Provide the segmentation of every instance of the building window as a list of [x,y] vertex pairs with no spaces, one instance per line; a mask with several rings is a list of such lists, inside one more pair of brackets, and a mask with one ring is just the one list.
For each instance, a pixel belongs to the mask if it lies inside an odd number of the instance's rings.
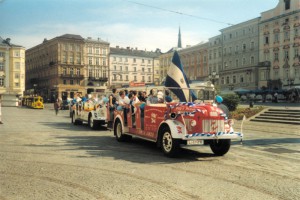
[[17,82],[15,82],[15,87],[19,87],[19,83]]
[[285,4],[285,10],[289,10],[290,8],[290,0],[284,0]]
[[133,58],[133,62],[136,63],[136,58]]
[[274,41],[275,43],[279,42],[279,33],[275,33],[274,37]]
[[120,71],[122,71],[122,66],[120,66]]
[[0,71],[3,71],[4,69],[4,63],[2,62],[0,62]]
[[95,77],[97,77],[98,79],[99,75],[99,69],[96,69],[95,72]]
[[254,58],[255,57],[251,56],[251,59],[250,63],[253,64],[254,64]]
[[236,63],[236,68],[240,66],[239,65],[238,58],[235,63]]
[[269,37],[267,36],[265,36],[265,44],[269,44]]
[[3,87],[4,85],[4,78],[0,77],[0,86]]
[[16,57],[20,57],[20,51],[14,51],[14,56]]
[[69,59],[71,64],[75,63],[74,62],[74,58],[73,53],[70,53],[70,55]]
[[289,31],[285,31],[284,34],[284,39],[285,41],[290,39],[290,36]]
[[145,78],[146,77],[142,76],[142,82],[145,82]]
[[76,46],[76,51],[80,51],[80,45],[78,43]]
[[0,52],[0,57],[5,57],[5,52]]
[[89,57],[89,65],[92,65],[93,64],[92,59],[92,57]]
[[128,81],[128,75],[126,75],[126,81]]
[[250,45],[251,50],[254,50],[254,42],[252,41]]
[[151,68],[148,68],[148,73],[151,73]]
[[128,66],[126,66],[125,69],[125,71],[128,71]]
[[103,49],[103,55],[106,55],[106,49]]
[[99,65],[99,58],[95,58],[96,64],[97,65]]
[[92,48],[90,46],[88,49],[88,53],[91,54],[92,54]]
[[241,74],[240,79],[240,83],[243,83],[244,82],[244,78]]
[[246,49],[246,44],[243,44],[243,51],[247,50]]
[[122,57],[119,57],[119,62],[122,62]]
[[246,65],[246,58],[243,58],[243,65]]
[[15,79],[19,79],[20,77],[19,73],[15,73]]
[[77,80],[76,83],[78,85],[80,85],[80,80]]
[[114,66],[114,70],[116,71],[116,67],[117,68],[115,64]]
[[67,52],[64,52],[63,55],[63,63],[67,63]]
[[67,51],[68,51],[68,44],[64,44],[64,50]]
[[81,64],[81,54],[79,53],[77,53],[76,60],[77,60],[77,64]]
[[145,68],[142,68],[142,72],[145,72]]
[[99,48],[96,48],[96,54],[99,54],[100,53]]
[[137,76],[134,76],[134,81],[137,81]]
[[221,83],[222,85],[225,84],[225,80],[223,76],[221,79]]
[[295,27],[294,30],[294,34],[296,38],[298,35],[298,27]]
[[279,55],[277,51],[274,55],[274,60],[277,61],[279,60]]
[[89,71],[89,77],[92,77],[92,69],[87,70]]
[[70,44],[70,51],[73,51],[74,49],[74,45],[72,44]]
[[151,76],[148,76],[148,82],[151,82]]
[[136,72],[136,67],[134,67],[134,72]]
[[74,68],[70,68],[70,75],[74,75]]
[[126,62],[128,62],[128,58],[126,56],[125,61]]
[[79,76],[80,74],[80,68],[77,68],[76,74]]
[[144,59],[142,59],[142,63],[144,63]]
[[236,76],[233,76],[233,82],[235,85],[236,81]]
[[66,75],[67,73],[67,72],[66,68],[63,68],[63,75]]
[[65,79],[64,81],[63,79],[63,83],[65,86],[67,81]]
[[284,57],[285,61],[288,61],[289,59],[289,52],[290,51],[286,50],[284,52]]
[[16,70],[20,70],[20,62],[15,62],[14,65],[14,69]]
[[151,64],[151,60],[148,60],[148,64]]
[[[299,56],[299,49],[297,48],[294,49],[294,54],[295,58]],[[0,71],[1,69],[1,62],[0,64]]]
[[74,80],[72,78],[70,81],[70,85],[74,85]]
[[229,84],[230,83],[229,76],[227,76],[226,79],[226,84]]

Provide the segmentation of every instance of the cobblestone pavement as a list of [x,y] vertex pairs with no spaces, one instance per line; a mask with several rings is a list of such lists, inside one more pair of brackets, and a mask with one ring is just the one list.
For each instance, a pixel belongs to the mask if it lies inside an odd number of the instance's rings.
[[[68,111],[62,111],[56,116],[51,104],[47,104],[44,110],[7,107],[2,108],[2,118],[3,124],[0,125],[0,200],[39,199],[150,199],[270,199],[299,199],[300,193],[300,130],[298,126],[279,124],[267,124],[247,121],[243,122],[243,130],[245,137],[243,146],[237,141],[233,141],[231,150],[224,157],[217,157],[213,155],[208,147],[194,147],[182,150],[179,158],[173,159],[164,157],[159,149],[152,143],[136,139],[130,142],[118,143],[113,136],[112,132],[105,129],[99,130],[90,130],[87,125],[77,126],[71,125]],[[241,122],[236,122],[236,129],[240,130]]]

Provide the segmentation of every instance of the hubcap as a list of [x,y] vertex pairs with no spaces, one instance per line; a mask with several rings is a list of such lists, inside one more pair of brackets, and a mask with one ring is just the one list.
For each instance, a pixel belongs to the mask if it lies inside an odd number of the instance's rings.
[[118,138],[120,138],[122,134],[122,130],[121,123],[118,123],[117,126],[117,134]]
[[172,147],[172,137],[170,133],[169,132],[165,132],[167,133],[164,133],[163,138],[163,142],[162,140],[164,150],[167,152],[171,151]]

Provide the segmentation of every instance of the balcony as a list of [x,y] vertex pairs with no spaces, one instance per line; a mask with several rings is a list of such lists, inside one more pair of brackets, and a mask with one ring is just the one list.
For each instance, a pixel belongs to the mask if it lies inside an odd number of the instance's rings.
[[109,81],[108,80],[108,78],[106,77],[88,77],[88,80],[91,81],[105,82]]
[[83,75],[71,74],[73,75],[69,74],[60,74],[61,79],[62,78],[77,79],[82,79],[85,77]]

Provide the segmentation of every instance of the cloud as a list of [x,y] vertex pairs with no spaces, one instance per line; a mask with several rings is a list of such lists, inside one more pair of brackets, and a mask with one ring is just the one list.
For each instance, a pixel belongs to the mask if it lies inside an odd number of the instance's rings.
[[[65,34],[78,34],[85,38],[89,37],[96,38],[100,38],[110,43],[112,46],[129,47],[152,51],[155,51],[158,47],[164,52],[177,45],[178,37],[178,27],[174,28],[164,27],[156,27],[138,26],[131,24],[122,23],[106,24],[95,22],[83,22],[85,23],[71,24],[58,23],[54,24],[47,24],[49,23],[32,25],[17,31],[9,36],[14,42],[13,43],[21,45],[27,48],[27,49],[42,43],[45,38],[50,39]],[[183,45],[194,45],[208,38],[205,33],[200,33],[189,30],[190,31],[184,31],[181,29]],[[19,31],[21,34],[17,35]]]

